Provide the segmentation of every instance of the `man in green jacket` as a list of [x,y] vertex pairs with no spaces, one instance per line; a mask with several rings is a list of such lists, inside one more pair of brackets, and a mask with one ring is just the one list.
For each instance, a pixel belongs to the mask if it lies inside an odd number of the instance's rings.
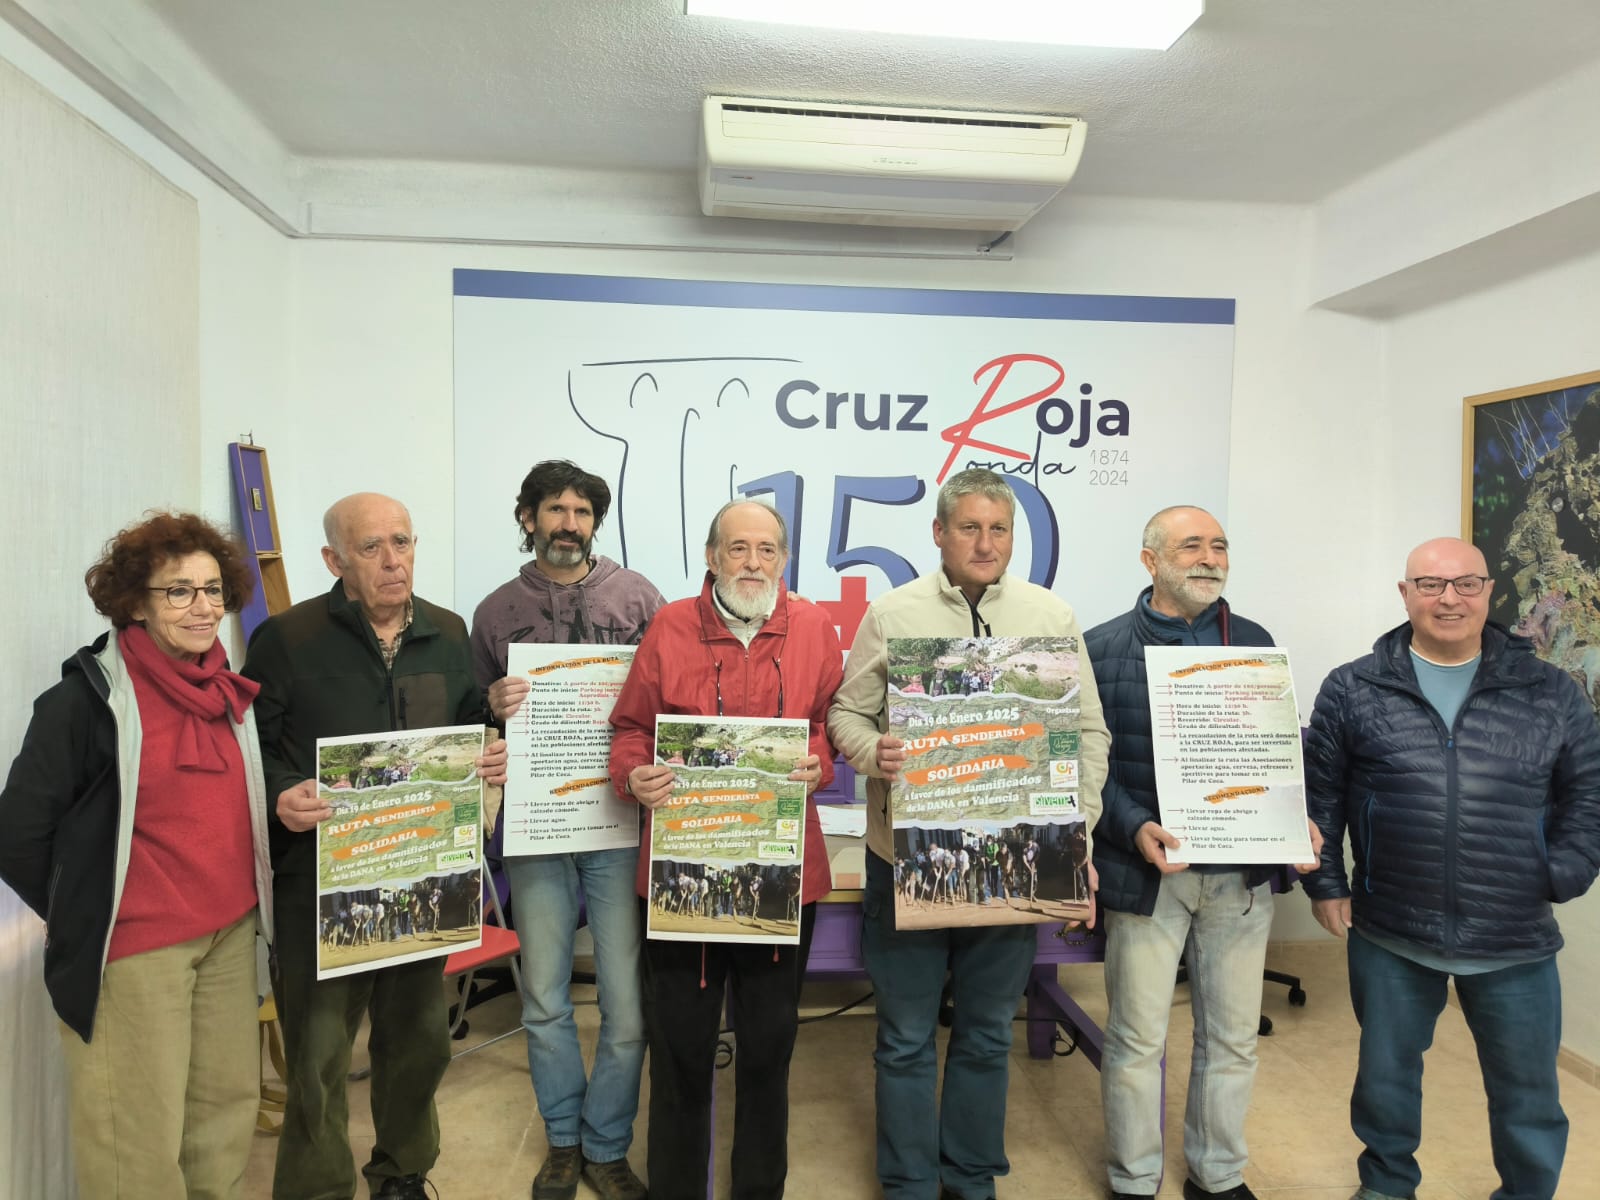
[[[324,561],[337,580],[329,592],[268,619],[253,635],[243,673],[262,685],[255,707],[269,796],[276,798],[271,828],[278,934],[274,988],[287,1051],[287,1096],[273,1187],[274,1200],[353,1200],[357,1184],[349,1141],[346,1084],[354,1038],[363,1013],[371,1020],[372,1108],[377,1142],[363,1171],[374,1195],[389,1200],[425,1197],[425,1178],[438,1156],[439,1134],[433,1095],[450,1058],[440,956],[318,982],[316,978],[316,825],[332,815],[315,785],[317,738],[484,722],[487,712],[472,669],[466,626],[459,616],[412,595],[415,537],[406,507],[388,497],[363,492],[335,502],[324,517]],[[477,761],[478,775],[489,785],[505,783],[506,743],[499,739]]]

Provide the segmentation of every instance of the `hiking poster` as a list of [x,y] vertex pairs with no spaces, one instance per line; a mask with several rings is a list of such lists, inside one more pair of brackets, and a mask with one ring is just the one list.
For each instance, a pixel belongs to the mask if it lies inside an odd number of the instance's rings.
[[809,724],[805,719],[665,716],[657,716],[655,762],[673,767],[675,779],[669,798],[652,812],[647,936],[658,939],[796,944],[799,939],[799,914],[807,805],[805,783],[786,778],[809,753]]
[[457,726],[318,739],[317,776],[319,795],[332,807],[334,815],[317,826],[317,978],[321,980],[451,953],[481,944],[482,790],[475,761],[483,753],[483,726]]
[[888,732],[904,740],[907,761],[890,788],[897,929],[912,929],[1086,920],[1090,912],[1086,824],[1078,799],[1079,737],[1079,646],[1073,637],[939,637],[888,639]]
[[1151,711],[1154,761],[1162,824],[1181,844],[1166,852],[1170,862],[1241,864],[1305,863],[1313,860],[1307,821],[1300,724],[1288,653],[1279,648],[1154,646],[1145,649]]
[[635,847],[639,841],[639,805],[616,796],[609,777],[608,762],[612,733],[608,719],[633,660],[634,646],[512,643],[508,647],[508,675],[528,678],[531,689],[506,730],[509,754],[502,822],[504,852],[508,855],[565,853]]

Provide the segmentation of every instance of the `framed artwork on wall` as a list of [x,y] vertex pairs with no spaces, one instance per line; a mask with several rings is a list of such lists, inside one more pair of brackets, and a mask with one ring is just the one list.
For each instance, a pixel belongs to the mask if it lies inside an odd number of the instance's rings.
[[1489,617],[1531,639],[1540,657],[1568,671],[1584,687],[1600,712],[1600,371],[1464,398],[1463,537],[1483,550],[1494,585]]

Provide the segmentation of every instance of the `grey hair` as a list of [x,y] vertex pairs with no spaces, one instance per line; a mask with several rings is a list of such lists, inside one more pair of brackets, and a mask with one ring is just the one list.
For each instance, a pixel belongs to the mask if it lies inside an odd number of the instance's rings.
[[1015,494],[1004,478],[993,471],[983,468],[971,468],[952,475],[941,488],[937,496],[936,513],[941,524],[947,524],[954,509],[963,496],[976,495],[1007,505],[1014,521],[1016,504]]
[[335,556],[342,564],[346,562],[348,548],[343,541],[342,510],[353,501],[360,499],[374,499],[388,502],[398,506],[405,515],[408,526],[411,525],[411,516],[407,507],[395,498],[378,493],[365,492],[348,495],[334,502],[326,511],[323,518],[324,534],[327,546],[334,551]]
[[342,529],[338,516],[339,500],[326,510],[323,519],[323,526],[326,545],[334,551],[336,557],[343,563],[345,556],[345,549],[342,543]]
[[783,516],[772,506],[757,500],[746,498],[738,498],[729,501],[719,508],[711,521],[706,542],[706,549],[713,552],[719,548],[721,531],[720,524],[724,515],[736,507],[751,505],[762,508],[773,516],[778,528],[778,545],[780,551],[786,558],[789,552],[788,530]]
[[1153,515],[1145,525],[1142,536],[1142,548],[1158,553],[1165,549],[1166,539],[1166,520],[1171,514],[1181,511],[1192,511],[1205,513],[1214,519],[1214,515],[1197,505],[1180,504],[1166,507]]

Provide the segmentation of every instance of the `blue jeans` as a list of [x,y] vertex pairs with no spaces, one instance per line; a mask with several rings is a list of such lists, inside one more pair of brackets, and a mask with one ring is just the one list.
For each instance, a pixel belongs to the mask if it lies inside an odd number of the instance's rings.
[[[1009,1054],[1014,1016],[1038,948],[1034,924],[909,931],[896,930],[891,866],[869,851],[863,910],[862,955],[875,991],[878,1020],[876,1052],[877,1171],[885,1200],[935,1200],[942,1186],[965,1200],[983,1200],[994,1195],[994,1179],[1010,1170],[1004,1149]],[[955,1008],[946,1057],[942,1105],[936,1100],[938,1013],[947,969]]]
[[1104,1034],[1101,1082],[1107,1137],[1108,1176],[1113,1191],[1155,1194],[1162,1180],[1162,1070],[1177,967],[1187,948],[1194,1025],[1192,1062],[1185,1109],[1184,1148],[1189,1178],[1208,1191],[1225,1191],[1240,1184],[1247,1155],[1243,1131],[1255,1074],[1265,952],[1273,914],[1273,898],[1266,884],[1247,890],[1244,871],[1205,873],[1192,870],[1162,877],[1152,915],[1104,912],[1107,939],[1105,977],[1110,1010]]
[[[1554,957],[1484,973],[1454,975],[1462,1010],[1475,1042],[1488,1101],[1491,1149],[1502,1182],[1490,1200],[1551,1200],[1558,1184],[1569,1127],[1559,1101],[1556,1057],[1560,1041],[1561,1012],[1559,978]],[[1350,991],[1361,1034],[1358,1071],[1351,1102],[1352,1128],[1366,1148],[1357,1161],[1362,1184],[1370,1189],[1391,1196],[1411,1196],[1422,1176],[1414,1155],[1420,1143],[1423,1053],[1432,1043],[1436,1020],[1446,1001],[1448,975],[1399,956],[1352,931],[1348,947]]]
[[[640,974],[641,914],[634,887],[638,856],[637,847],[563,854],[509,857],[504,861],[512,895],[512,913],[522,946],[523,1025],[526,1032],[531,1079],[550,1147],[579,1146],[591,1162],[609,1162],[627,1156],[637,1111],[645,1043]],[[592,1072],[587,1080],[573,1014],[570,982],[581,887],[594,948],[601,1024]]]

